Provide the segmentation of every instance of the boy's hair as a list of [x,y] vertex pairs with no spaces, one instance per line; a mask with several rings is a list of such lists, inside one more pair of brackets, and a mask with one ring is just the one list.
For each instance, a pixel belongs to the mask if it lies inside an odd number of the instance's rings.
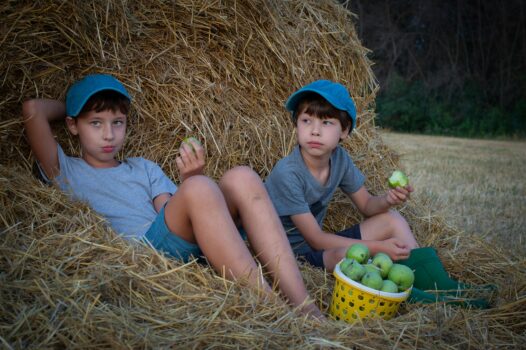
[[92,95],[84,105],[80,111],[79,116],[90,111],[100,112],[108,110],[115,112],[119,111],[125,115],[127,115],[129,111],[130,107],[130,100],[126,97],[120,93],[113,90],[104,90],[96,93]]
[[320,95],[313,92],[305,92],[303,95],[297,105],[296,109],[292,115],[293,124],[296,125],[298,116],[302,113],[322,119],[333,118],[339,120],[343,130],[352,127],[352,121],[347,112],[336,108]]

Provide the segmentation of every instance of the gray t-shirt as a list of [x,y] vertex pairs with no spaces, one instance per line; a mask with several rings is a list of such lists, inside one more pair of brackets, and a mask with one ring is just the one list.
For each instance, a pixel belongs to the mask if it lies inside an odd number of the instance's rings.
[[309,171],[301,155],[300,149],[297,145],[289,155],[277,162],[275,166],[265,181],[266,188],[281,220],[293,249],[296,254],[303,254],[313,249],[305,241],[303,237],[290,218],[289,216],[311,212],[322,228],[328,205],[338,187],[346,193],[354,193],[364,184],[365,180],[364,176],[354,164],[346,150],[339,146],[333,151],[330,160],[330,173],[328,181],[325,185],[320,184]]
[[141,239],[144,235],[157,215],[153,203],[154,198],[160,194],[165,193],[173,194],[177,189],[176,185],[168,178],[157,164],[143,158],[127,158],[116,167],[108,168],[94,168],[80,158],[66,156],[59,144],[58,151],[60,173],[55,179],[61,189],[74,199],[86,202],[92,208],[107,219],[114,230],[128,239]]

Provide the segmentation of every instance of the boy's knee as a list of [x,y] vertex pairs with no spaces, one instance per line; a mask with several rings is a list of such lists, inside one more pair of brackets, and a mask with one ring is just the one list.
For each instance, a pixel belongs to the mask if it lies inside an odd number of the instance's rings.
[[247,204],[246,200],[270,200],[268,194],[262,181],[258,174],[253,171],[250,167],[240,166],[227,171],[219,183],[219,186],[226,198],[233,203],[237,203],[238,205]]
[[408,227],[408,224],[404,217],[398,212],[393,210],[389,210],[385,215],[389,223],[392,227],[400,228],[404,228]]
[[391,210],[386,214],[390,216],[389,217],[391,227],[393,227],[393,235],[402,239],[403,239],[407,246],[411,249],[418,247],[418,244],[413,234],[407,221],[401,214],[396,211]]
[[220,181],[220,186],[228,186],[232,185],[239,186],[244,185],[249,186],[253,186],[256,184],[262,184],[260,177],[250,167],[246,166],[237,166],[227,171],[223,176]]
[[201,175],[196,175],[188,178],[179,186],[178,191],[182,195],[188,200],[197,199],[201,199],[205,198],[210,199],[212,196],[220,194],[220,191],[216,183],[211,179],[205,176]]

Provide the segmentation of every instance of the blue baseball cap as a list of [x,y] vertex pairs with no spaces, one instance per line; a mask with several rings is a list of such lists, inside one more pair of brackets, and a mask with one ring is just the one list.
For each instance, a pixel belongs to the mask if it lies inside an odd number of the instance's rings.
[[123,85],[117,79],[110,75],[102,74],[91,74],[76,82],[68,89],[66,96],[66,115],[72,117],[77,117],[88,100],[92,96],[96,93],[105,90],[112,90],[121,94],[131,101],[131,98]]
[[295,113],[299,103],[306,93],[313,92],[319,94],[333,106],[337,109],[342,110],[347,112],[352,121],[351,131],[356,125],[356,108],[354,103],[346,88],[342,84],[327,80],[317,80],[303,87],[291,95],[286,102],[286,108],[293,113]]

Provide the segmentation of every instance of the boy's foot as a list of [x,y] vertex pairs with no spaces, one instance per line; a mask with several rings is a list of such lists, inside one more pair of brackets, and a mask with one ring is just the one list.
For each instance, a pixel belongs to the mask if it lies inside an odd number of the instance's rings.
[[299,312],[309,317],[310,318],[320,321],[326,321],[327,319],[323,314],[319,308],[311,301],[306,301],[303,305],[298,308]]

